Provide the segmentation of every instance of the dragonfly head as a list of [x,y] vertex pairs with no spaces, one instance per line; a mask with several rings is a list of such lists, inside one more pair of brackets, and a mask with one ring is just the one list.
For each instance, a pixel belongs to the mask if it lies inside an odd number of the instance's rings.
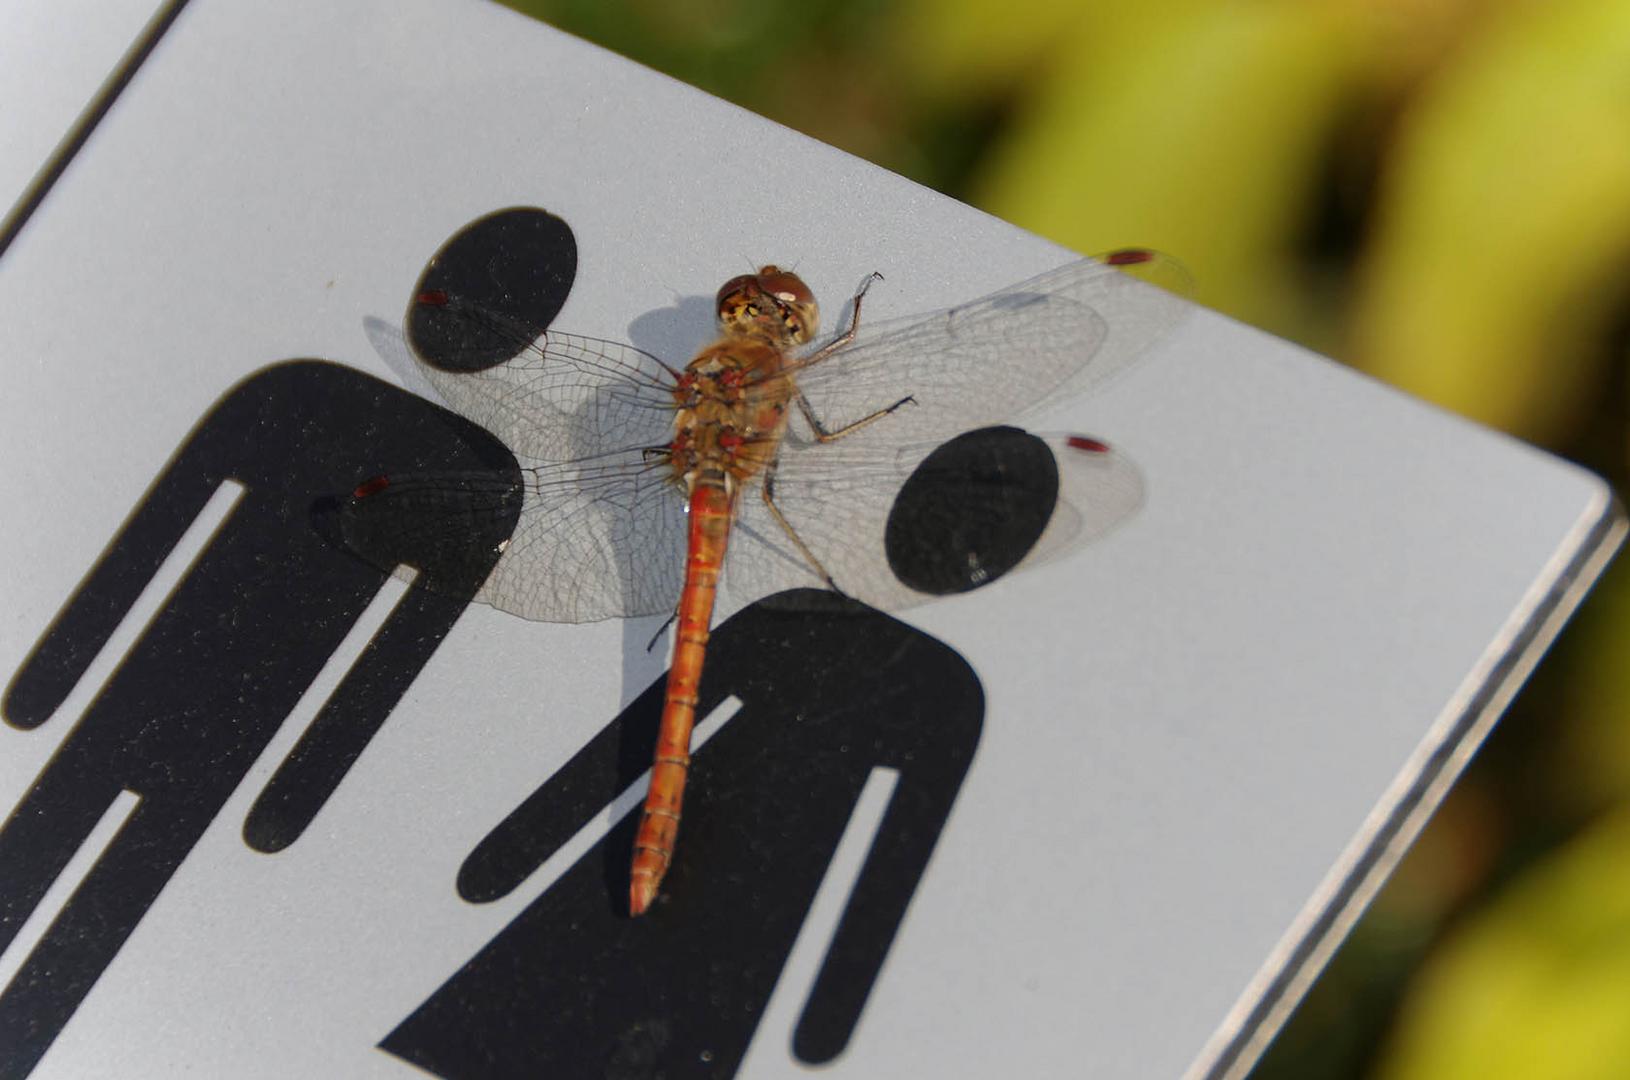
[[818,331],[819,319],[818,307],[810,288],[795,274],[767,264],[754,274],[738,276],[725,283],[717,295],[716,308],[719,323],[727,332],[766,335],[779,344],[798,345],[809,342]]

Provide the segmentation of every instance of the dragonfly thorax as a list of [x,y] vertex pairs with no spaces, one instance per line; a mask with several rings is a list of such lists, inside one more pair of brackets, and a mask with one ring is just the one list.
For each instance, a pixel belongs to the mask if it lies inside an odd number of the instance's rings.
[[669,448],[670,462],[675,478],[690,489],[700,476],[729,476],[732,486],[763,469],[773,457],[785,427],[787,406],[794,387],[789,377],[781,374],[784,352],[767,341],[726,336],[702,351],[689,365],[677,383],[674,436]]

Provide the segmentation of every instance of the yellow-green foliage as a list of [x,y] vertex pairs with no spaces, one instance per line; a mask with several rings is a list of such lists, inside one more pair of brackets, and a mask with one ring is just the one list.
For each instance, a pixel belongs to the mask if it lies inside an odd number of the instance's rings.
[[1009,128],[996,141],[974,184],[972,198],[992,212],[1082,251],[1141,244],[1175,253],[1195,274],[1200,301],[1261,325],[1305,329],[1301,299],[1306,291],[1291,255],[1310,213],[1333,130],[1342,122],[1354,89],[1355,40],[1346,11],[1319,4],[1251,4],[1176,3],[1117,5],[1113,17],[1083,18],[1060,29]]
[[1450,943],[1428,962],[1406,998],[1402,1021],[1379,1076],[1389,1080],[1617,1080],[1630,1075],[1630,885],[1630,809],[1620,809],[1534,868],[1457,931]]
[[1615,306],[1626,299],[1624,270],[1630,266],[1630,5],[1618,0],[1514,4],[1486,24],[1409,104],[1389,153],[1375,233],[1365,255],[1364,286],[1352,320],[1356,360],[1390,382],[1493,425],[1541,439],[1563,439],[1601,376],[1597,343]]

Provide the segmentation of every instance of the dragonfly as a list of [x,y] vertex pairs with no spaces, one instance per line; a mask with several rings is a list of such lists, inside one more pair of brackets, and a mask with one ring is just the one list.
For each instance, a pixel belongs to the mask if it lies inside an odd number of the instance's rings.
[[[700,681],[714,612],[802,586],[820,585],[890,611],[985,584],[1009,568],[1003,560],[967,550],[949,586],[901,574],[900,539],[892,518],[896,494],[951,439],[1018,418],[1097,387],[1129,366],[1186,312],[1186,300],[1139,277],[1181,285],[1181,270],[1151,251],[1127,250],[1072,263],[957,307],[872,324],[860,315],[879,274],[869,275],[852,295],[845,328],[818,346],[819,306],[799,275],[771,264],[725,282],[716,295],[717,337],[681,368],[627,344],[536,328],[438,288],[420,292],[409,312],[409,339],[426,325],[479,353],[498,343],[510,360],[469,371],[443,346],[434,364],[418,349],[417,370],[447,405],[504,441],[519,461],[525,487],[520,519],[476,599],[528,619],[572,623],[668,613],[676,629],[659,731],[630,869],[629,912],[641,916],[657,896],[677,843]],[[1100,439],[1073,434],[1048,441],[1059,479],[1056,502],[1025,561],[1043,561],[1111,530],[1142,503],[1142,477],[1128,458]],[[448,476],[367,480],[352,494],[350,513],[366,516],[392,500],[427,501],[427,490],[455,486]],[[953,499],[974,514],[996,494],[965,478]]]

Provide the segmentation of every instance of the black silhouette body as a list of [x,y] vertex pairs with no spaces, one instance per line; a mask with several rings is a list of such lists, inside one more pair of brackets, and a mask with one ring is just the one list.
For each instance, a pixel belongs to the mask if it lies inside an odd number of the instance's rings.
[[[371,474],[403,470],[478,469],[514,479],[515,461],[495,439],[467,421],[354,370],[314,360],[270,366],[233,388],[201,423],[153,485],[7,689],[5,719],[20,729],[38,726],[60,705],[169,551],[223,481],[235,480],[245,488],[240,499],[0,831],[0,948],[8,943],[120,790],[132,791],[140,802],[0,997],[0,1078],[25,1077],[54,1039],[381,585],[387,572],[343,550],[323,526],[335,500]],[[491,533],[467,532],[461,547],[402,553],[422,560],[430,587],[411,588],[340,684],[254,809],[244,833],[249,843],[268,852],[290,844],[309,823],[473,595],[514,522],[516,506],[484,517]]]
[[[696,755],[682,843],[659,904],[644,918],[630,919],[623,908],[634,819],[630,815],[382,1042],[380,1046],[442,1077],[625,1076],[730,1076],[739,1064],[864,784],[876,766],[898,771],[895,789],[799,1022],[792,1050],[807,1063],[831,1060],[846,1044],[946,819],[979,739],[984,695],[968,664],[945,645],[877,611],[829,593],[802,591],[768,599],[741,611],[715,630],[701,692],[701,715],[733,693],[744,705]],[[486,838],[461,869],[458,889],[468,900],[489,901],[511,890],[646,767],[664,685],[659,680]]]

